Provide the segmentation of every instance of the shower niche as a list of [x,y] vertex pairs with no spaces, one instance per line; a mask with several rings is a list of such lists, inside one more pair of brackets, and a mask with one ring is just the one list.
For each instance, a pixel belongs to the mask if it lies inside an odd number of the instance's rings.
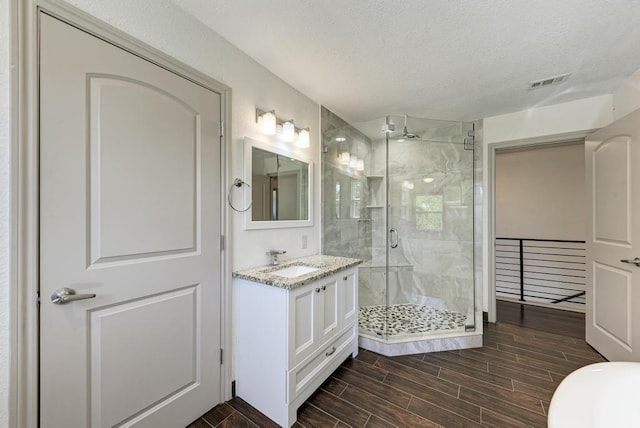
[[384,208],[385,204],[385,190],[386,188],[385,183],[384,176],[380,175],[367,175],[366,178],[366,184],[369,191],[368,194],[368,204],[365,206],[370,209],[380,208]]
[[482,346],[482,316],[479,293],[474,280],[474,223],[480,203],[476,198],[475,176],[477,171],[471,123],[390,116],[350,125],[323,107],[322,116],[322,249],[324,254],[359,258],[365,261],[359,266],[359,346],[387,355],[397,355]]

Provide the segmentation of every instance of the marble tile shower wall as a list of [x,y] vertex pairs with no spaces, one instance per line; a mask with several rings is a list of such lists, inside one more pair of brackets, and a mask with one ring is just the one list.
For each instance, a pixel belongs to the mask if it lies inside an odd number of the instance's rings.
[[[360,188],[360,200],[364,202],[372,199],[365,174],[354,170],[340,163],[338,157],[342,150],[353,150],[356,145],[358,153],[364,157],[370,150],[370,140],[335,114],[323,107],[321,112],[322,142],[323,151],[322,158],[321,196],[322,206],[322,251],[326,254],[363,259],[366,263],[371,260],[372,235],[373,220],[368,216],[363,205],[356,209],[352,208],[353,192],[358,184]],[[342,144],[334,140],[338,135],[349,139]]]
[[[366,261],[371,260],[372,220],[364,218],[352,218],[349,204],[338,206],[335,196],[331,194],[331,197],[323,198],[322,207],[323,221],[322,225],[323,247],[323,252],[330,255],[358,258]],[[331,189],[335,191],[336,183],[340,183],[342,198],[350,198],[350,187],[353,182],[363,182],[358,179],[344,175],[339,169],[332,165],[327,165],[323,167],[325,171],[322,180],[323,189]],[[366,189],[363,184],[361,198],[368,198]]]

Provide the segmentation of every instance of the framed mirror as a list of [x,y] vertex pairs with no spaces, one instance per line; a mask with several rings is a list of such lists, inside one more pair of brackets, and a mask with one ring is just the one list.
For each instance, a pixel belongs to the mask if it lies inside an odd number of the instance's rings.
[[294,152],[245,137],[244,142],[244,155],[245,181],[251,185],[245,195],[247,205],[251,202],[251,207],[245,214],[245,229],[267,229],[276,228],[307,227],[313,225],[312,214],[312,164],[309,160]]

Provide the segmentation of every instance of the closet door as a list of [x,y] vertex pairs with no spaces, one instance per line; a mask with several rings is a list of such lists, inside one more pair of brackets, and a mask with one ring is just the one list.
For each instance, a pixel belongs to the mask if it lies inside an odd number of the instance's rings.
[[130,426],[176,427],[187,425],[220,401],[220,199],[220,95],[44,13],[40,14],[40,162],[40,226],[40,299],[40,425],[44,427],[97,427]]

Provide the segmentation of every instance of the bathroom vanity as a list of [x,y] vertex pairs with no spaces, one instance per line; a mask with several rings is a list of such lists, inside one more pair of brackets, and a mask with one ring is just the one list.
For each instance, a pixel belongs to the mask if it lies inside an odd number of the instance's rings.
[[349,355],[356,356],[358,351],[357,315],[358,311],[357,266],[361,261],[357,259],[328,256],[313,256],[288,261],[278,266],[267,266],[234,272],[234,305],[236,394],[282,426],[289,427],[295,422],[297,409],[330,375]]

